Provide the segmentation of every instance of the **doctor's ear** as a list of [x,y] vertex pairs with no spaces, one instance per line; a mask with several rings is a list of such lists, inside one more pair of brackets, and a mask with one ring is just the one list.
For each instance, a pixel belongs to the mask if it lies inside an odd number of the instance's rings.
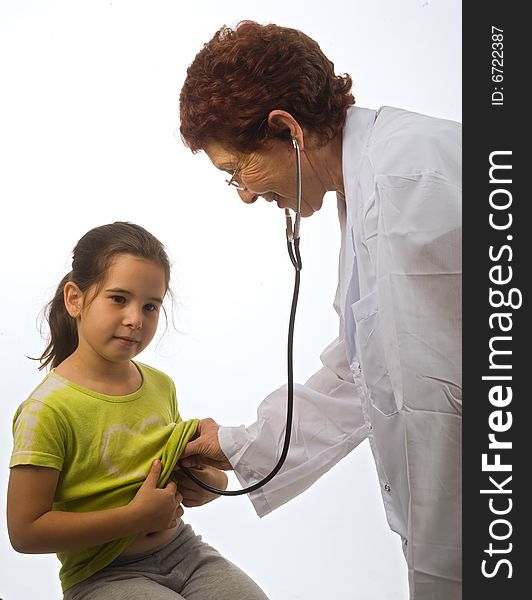
[[78,286],[74,282],[70,281],[65,284],[63,291],[63,295],[65,307],[67,311],[72,318],[76,318],[80,315],[83,305],[83,294]]
[[299,124],[290,113],[283,110],[274,110],[269,113],[268,118],[268,125],[270,130],[274,136],[284,137],[288,140],[295,139],[301,152],[304,148],[304,138],[303,131]]

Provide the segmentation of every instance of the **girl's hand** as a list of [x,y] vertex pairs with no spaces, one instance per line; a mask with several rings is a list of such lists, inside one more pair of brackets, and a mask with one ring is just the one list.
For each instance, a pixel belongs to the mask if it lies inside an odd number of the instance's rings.
[[[186,507],[195,507],[203,505],[219,497],[218,495],[205,490],[192,481],[177,465],[173,472],[178,480],[177,489],[182,496],[182,504]],[[204,466],[197,468],[191,468],[195,476],[199,479],[212,487],[224,490],[226,489],[228,481],[227,475],[221,470],[210,466]]]
[[161,460],[156,460],[152,465],[151,469],[146,479],[129,505],[131,509],[142,524],[142,530],[149,533],[175,527],[178,520],[183,514],[183,509],[181,505],[183,498],[182,494],[178,491],[174,482],[169,482],[165,488],[156,488],[161,469]]

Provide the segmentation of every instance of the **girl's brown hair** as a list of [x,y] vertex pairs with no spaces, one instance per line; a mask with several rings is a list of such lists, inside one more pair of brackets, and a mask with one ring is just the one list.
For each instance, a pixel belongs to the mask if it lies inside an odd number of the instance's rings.
[[127,222],[116,222],[91,229],[80,239],[73,250],[72,269],[60,282],[54,296],[45,309],[45,314],[50,330],[49,341],[40,359],[40,370],[50,365],[53,369],[77,349],[78,339],[76,320],[69,315],[64,304],[63,291],[65,284],[70,281],[75,283],[83,293],[102,282],[108,268],[115,257],[122,254],[128,254],[155,262],[164,270],[167,292],[169,288],[170,276],[170,262],[163,244],[143,227]]
[[268,130],[267,117],[272,110],[281,109],[291,114],[303,128],[314,134],[319,143],[323,144],[332,139],[343,126],[348,106],[355,104],[351,91],[352,81],[349,75],[335,75],[333,63],[324,55],[317,43],[301,31],[272,24],[262,25],[252,21],[241,21],[234,30],[224,26],[205,44],[189,67],[180,95],[180,130],[183,141],[195,153],[214,140],[242,153],[256,151],[269,137],[276,137],[281,132]]

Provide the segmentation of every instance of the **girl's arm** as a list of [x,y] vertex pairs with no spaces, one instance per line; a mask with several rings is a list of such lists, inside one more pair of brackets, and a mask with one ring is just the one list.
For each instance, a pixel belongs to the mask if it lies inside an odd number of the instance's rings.
[[27,465],[12,467],[10,475],[7,502],[7,517],[10,540],[14,549],[23,553],[50,553],[74,551],[94,546],[134,534],[157,531],[174,527],[182,512],[180,504],[182,497],[177,491],[175,483],[171,482],[162,490],[156,487],[161,467],[160,461],[155,461],[146,479],[133,500],[127,506],[91,512],[73,512],[53,511],[52,507],[60,471],[50,468]]

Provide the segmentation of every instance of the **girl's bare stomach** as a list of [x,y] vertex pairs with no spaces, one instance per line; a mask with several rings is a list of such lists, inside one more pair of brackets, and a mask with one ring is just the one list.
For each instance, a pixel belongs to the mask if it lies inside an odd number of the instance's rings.
[[181,523],[181,519],[177,519],[177,525],[173,528],[146,534],[139,534],[133,542],[122,552],[122,556],[127,556],[141,554],[148,552],[164,544],[174,536],[177,529]]

